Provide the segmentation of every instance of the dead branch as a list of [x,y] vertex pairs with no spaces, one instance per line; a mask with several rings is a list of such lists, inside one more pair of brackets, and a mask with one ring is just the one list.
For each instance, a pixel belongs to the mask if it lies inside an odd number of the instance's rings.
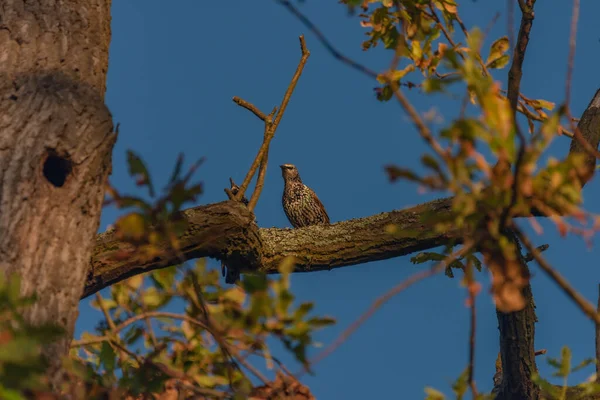
[[266,115],[262,112],[254,105],[237,97],[232,98],[234,102],[242,107],[247,109],[253,113],[265,123],[264,129],[263,142],[245,178],[236,195],[233,195],[230,189],[224,189],[230,199],[239,201],[243,198],[250,183],[260,165],[260,169],[255,188],[247,207],[252,211],[256,205],[264,184],[264,179],[267,164],[269,147],[289,102],[306,63],[310,55],[305,42],[304,36],[302,34],[299,38],[300,42],[301,58],[296,70],[282,100],[278,111],[275,107],[270,114]]

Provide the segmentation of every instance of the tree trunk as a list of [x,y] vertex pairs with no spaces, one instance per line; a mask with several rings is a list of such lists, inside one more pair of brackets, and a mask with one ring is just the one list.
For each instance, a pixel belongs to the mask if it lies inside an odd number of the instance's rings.
[[111,169],[111,151],[117,136],[113,133],[111,116],[104,103],[110,32],[110,0],[26,0],[0,0],[0,268],[7,273],[19,273],[22,277],[22,294],[35,293],[40,301],[25,311],[25,318],[32,323],[55,322],[67,329],[68,336],[44,350],[51,363],[51,372],[58,371],[60,357],[66,354],[72,335],[100,216],[105,184]]
[[[537,369],[534,344],[535,334],[535,324],[537,320],[535,313],[535,305],[530,284],[526,284],[522,291],[526,306],[522,311],[506,313],[497,310],[497,315],[500,337],[501,378],[495,377],[495,386],[494,391],[497,395],[496,400],[537,400],[540,395],[539,387],[533,383],[531,376]],[[521,263],[524,270],[528,271],[528,267],[522,255],[520,244],[514,236],[510,235],[517,245],[517,256]]]

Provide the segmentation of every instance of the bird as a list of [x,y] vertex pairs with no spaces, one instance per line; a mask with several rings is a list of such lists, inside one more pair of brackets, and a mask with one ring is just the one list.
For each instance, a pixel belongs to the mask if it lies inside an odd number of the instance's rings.
[[294,228],[299,228],[312,225],[326,225],[330,224],[330,219],[323,205],[313,190],[304,184],[301,179],[296,166],[289,164],[280,165],[284,182],[284,189],[282,199],[283,209],[289,221]]

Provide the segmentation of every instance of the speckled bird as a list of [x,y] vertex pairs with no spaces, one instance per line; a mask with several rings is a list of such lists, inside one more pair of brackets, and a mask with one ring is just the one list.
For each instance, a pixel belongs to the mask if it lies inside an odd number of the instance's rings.
[[284,181],[284,188],[282,200],[284,211],[288,219],[294,228],[298,228],[313,225],[328,225],[330,222],[328,215],[323,205],[314,192],[302,182],[297,169],[293,164],[284,164],[279,167],[282,169],[282,174]]

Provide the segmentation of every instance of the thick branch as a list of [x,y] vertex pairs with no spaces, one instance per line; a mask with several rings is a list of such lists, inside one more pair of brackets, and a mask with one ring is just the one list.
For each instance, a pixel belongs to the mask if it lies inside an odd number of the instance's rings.
[[583,154],[585,158],[585,163],[587,171],[582,183],[586,183],[594,174],[596,163],[596,157],[594,153],[598,148],[600,141],[600,90],[597,90],[593,98],[584,112],[578,124],[578,129],[573,130],[576,137],[572,138],[569,154],[579,153]]
[[[330,226],[313,226],[300,229],[259,229],[255,224],[253,215],[242,203],[229,201],[193,208],[182,212],[190,227],[180,238],[182,246],[182,254],[149,259],[135,251],[126,260],[118,256],[133,248],[128,244],[117,240],[112,231],[101,234],[97,238],[83,297],[87,297],[101,289],[137,274],[179,263],[185,260],[202,257],[211,257],[223,260],[228,266],[244,271],[261,271],[275,274],[281,261],[288,256],[296,257],[296,272],[325,270],[391,258],[439,246],[459,236],[457,231],[436,234],[431,224],[423,222],[421,216],[430,213],[441,214],[451,212],[451,199],[447,198],[419,205],[405,210],[383,213],[373,216],[341,222]],[[390,225],[396,225],[400,234],[392,235],[386,229]]]

